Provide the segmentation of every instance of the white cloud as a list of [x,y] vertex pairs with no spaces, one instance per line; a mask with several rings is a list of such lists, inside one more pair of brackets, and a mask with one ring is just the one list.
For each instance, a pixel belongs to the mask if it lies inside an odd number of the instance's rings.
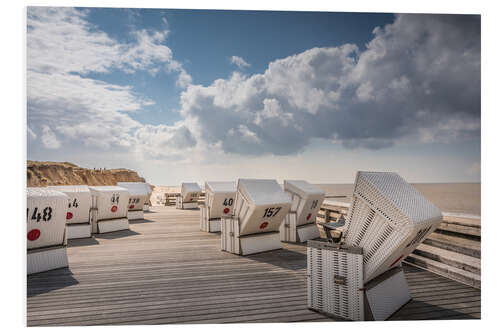
[[264,73],[248,76],[235,72],[229,78],[215,80],[210,86],[190,85],[181,95],[181,114],[192,124],[197,124],[197,141],[216,146],[228,153],[253,154],[271,153],[281,155],[296,153],[304,149],[311,140],[316,138],[331,139],[349,148],[363,147],[373,149],[388,147],[399,141],[417,138],[423,142],[455,142],[479,137],[480,121],[480,16],[460,15],[409,15],[397,15],[394,23],[374,30],[374,37],[367,45],[366,50],[360,51],[356,45],[347,44],[336,47],[315,48],[271,62]]
[[134,133],[134,138],[137,143],[136,147],[136,151],[145,153],[149,157],[157,159],[169,159],[184,160],[187,152],[193,152],[193,149],[196,145],[196,140],[188,129],[182,124],[182,123],[178,123],[172,126],[164,125],[144,125]]
[[59,141],[54,133],[50,128],[50,127],[46,125],[42,125],[42,135],[41,139],[44,146],[49,149],[57,149],[61,147],[60,141]]
[[191,84],[192,80],[191,76],[183,69],[182,69],[179,74],[178,78],[176,82],[176,85],[182,88],[184,88]]
[[147,71],[153,76],[160,70],[177,74],[179,86],[184,87],[191,83],[191,78],[179,62],[173,59],[172,51],[164,44],[169,31],[155,31],[139,30],[132,32],[133,43],[121,43],[111,38],[87,21],[88,11],[69,8],[29,7],[27,42],[28,49],[27,76],[28,120],[30,134],[37,128],[43,130],[42,143],[48,148],[55,149],[61,146],[61,140],[65,139],[104,149],[117,148],[131,151],[146,144],[138,139],[137,131],[152,129],[131,118],[127,113],[132,112],[140,112],[143,107],[155,103],[134,93],[132,86],[123,86],[83,77],[87,73],[106,73],[116,70],[132,73],[138,71]]
[[236,65],[238,68],[243,69],[247,67],[250,67],[250,64],[245,61],[242,57],[236,56],[233,55],[231,58],[231,63]]

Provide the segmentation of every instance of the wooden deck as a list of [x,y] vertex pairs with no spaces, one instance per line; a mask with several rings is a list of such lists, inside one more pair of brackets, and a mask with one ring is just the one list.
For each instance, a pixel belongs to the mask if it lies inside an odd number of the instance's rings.
[[[305,246],[285,244],[284,249],[243,257],[220,251],[220,236],[199,231],[199,210],[183,211],[170,207],[152,207],[153,212],[145,214],[145,220],[130,224],[130,230],[101,235],[90,239],[70,241],[68,249],[69,268],[31,275],[27,280],[27,326],[82,325],[110,325],[189,323],[282,322],[305,321],[327,321],[332,320],[307,309],[305,279],[306,257]],[[445,319],[467,319],[480,318],[480,290],[473,288],[414,267],[405,266],[406,275],[411,289],[413,300],[392,316],[391,320]]]

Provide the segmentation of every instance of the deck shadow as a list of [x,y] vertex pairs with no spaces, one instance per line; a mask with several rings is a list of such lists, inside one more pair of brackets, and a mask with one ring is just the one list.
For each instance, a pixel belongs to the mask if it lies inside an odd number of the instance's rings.
[[98,245],[99,243],[94,237],[94,235],[92,235],[92,236],[88,238],[72,239],[68,240],[68,247],[88,246],[94,245]]
[[129,220],[129,224],[134,224],[151,223],[155,221],[148,219],[147,219],[140,219],[136,220]]
[[432,304],[426,302],[413,299],[396,312],[390,317],[387,320],[395,321],[422,320],[465,319],[479,319],[478,317],[471,314],[465,313],[438,305]]
[[80,283],[75,279],[70,269],[67,267],[51,270],[46,272],[42,272],[33,274],[27,276],[27,297],[31,297],[78,284]]
[[303,253],[294,251],[284,248],[282,249],[276,250],[245,256],[246,258],[260,262],[265,263],[271,264],[279,267],[291,270],[299,270],[307,268],[307,255]]
[[133,231],[129,229],[130,230],[123,230],[106,233],[99,234],[95,234],[94,237],[97,239],[115,239],[127,237],[131,236],[140,235],[140,233]]

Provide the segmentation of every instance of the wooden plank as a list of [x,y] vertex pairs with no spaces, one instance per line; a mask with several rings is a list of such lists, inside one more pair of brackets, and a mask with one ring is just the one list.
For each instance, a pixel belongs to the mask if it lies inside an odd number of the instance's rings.
[[[147,214],[144,223],[132,223],[129,231],[97,236],[90,240],[72,240],[68,249],[69,269],[62,269],[28,276],[27,326],[199,323],[328,321],[333,320],[307,308],[306,281],[306,249],[304,245],[284,244],[284,249],[243,257],[220,251],[220,236],[199,231],[199,210],[177,210],[173,207],[153,207],[153,212]],[[437,319],[480,318],[480,290],[475,289],[415,267],[404,266],[413,300],[394,315],[392,320],[417,319]]]

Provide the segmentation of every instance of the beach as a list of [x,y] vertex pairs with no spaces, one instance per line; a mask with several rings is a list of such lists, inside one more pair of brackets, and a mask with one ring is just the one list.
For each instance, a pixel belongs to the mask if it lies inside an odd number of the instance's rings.
[[[444,212],[477,216],[481,215],[481,183],[417,183],[412,185],[421,193]],[[326,192],[327,200],[332,200],[336,201],[349,202],[353,191],[353,184],[316,184]],[[180,186],[155,186],[152,197],[152,204],[155,205],[156,198],[164,193],[180,193]]]

